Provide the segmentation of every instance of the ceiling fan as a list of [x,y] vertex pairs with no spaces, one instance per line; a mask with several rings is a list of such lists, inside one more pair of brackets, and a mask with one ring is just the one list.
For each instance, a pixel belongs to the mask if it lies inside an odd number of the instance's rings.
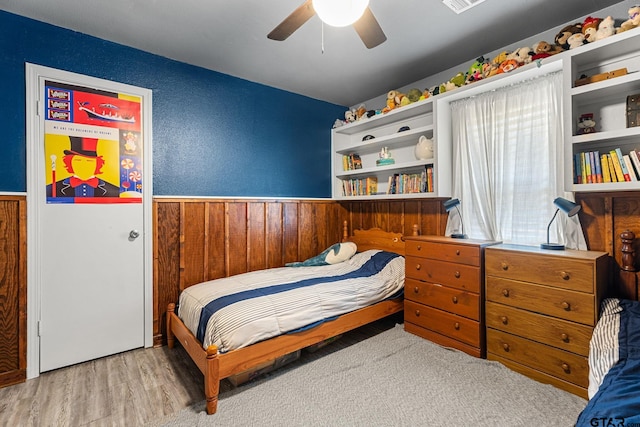
[[343,26],[352,25],[367,48],[371,49],[381,44],[387,39],[378,22],[368,6],[369,0],[307,0],[296,9],[266,36],[270,39],[280,41],[285,40],[312,17],[317,14],[323,22],[333,26]]

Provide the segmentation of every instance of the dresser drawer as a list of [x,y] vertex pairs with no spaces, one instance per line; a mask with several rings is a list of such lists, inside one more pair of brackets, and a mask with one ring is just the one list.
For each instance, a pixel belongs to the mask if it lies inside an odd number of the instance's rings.
[[487,276],[486,281],[486,301],[491,301],[571,321],[594,326],[596,321],[596,304],[594,295],[527,283]]
[[559,319],[518,309],[508,306],[486,301],[486,326],[526,338],[558,348],[585,356],[589,355],[589,343],[592,335],[593,327],[566,321]]
[[564,257],[557,257],[548,255],[542,256],[535,256],[537,254],[508,251],[498,249],[488,248],[485,254],[485,270],[487,276],[495,276],[515,280],[536,283],[543,283],[548,286],[591,293],[595,292],[594,286],[595,280],[594,263],[588,260],[575,259]]
[[429,259],[407,256],[406,259],[406,270],[405,274],[409,278],[440,284],[455,288],[469,291],[479,293],[482,280],[481,271],[479,267],[451,263]]
[[480,339],[481,329],[478,322],[420,304],[405,299],[404,306],[404,318],[405,322],[409,322],[423,327],[476,347],[480,346]]
[[581,387],[588,387],[588,362],[586,357],[578,355],[496,330],[489,328],[487,332],[487,352],[532,368],[577,385]]
[[407,256],[414,256],[434,259],[438,260],[480,267],[481,248],[477,246],[473,246],[456,244],[447,244],[440,242],[436,242],[413,240],[407,240],[405,244],[405,251]]
[[418,281],[413,279],[406,279],[405,286],[405,298],[417,302],[478,321],[480,320],[480,296],[477,294],[436,284]]

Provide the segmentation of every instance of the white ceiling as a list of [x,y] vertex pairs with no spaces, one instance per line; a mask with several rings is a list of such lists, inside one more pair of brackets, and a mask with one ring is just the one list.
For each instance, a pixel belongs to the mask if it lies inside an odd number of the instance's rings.
[[619,2],[612,0],[488,0],[457,16],[439,0],[370,0],[370,7],[388,38],[386,42],[373,49],[367,50],[352,27],[338,28],[324,26],[324,53],[321,22],[316,15],[284,42],[268,40],[266,35],[305,0],[0,0],[0,9],[139,49],[176,60],[340,105],[349,106],[380,95],[468,61],[482,55]]

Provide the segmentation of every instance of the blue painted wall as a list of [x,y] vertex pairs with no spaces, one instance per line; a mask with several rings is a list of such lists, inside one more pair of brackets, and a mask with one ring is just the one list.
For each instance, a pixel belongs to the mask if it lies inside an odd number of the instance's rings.
[[0,144],[0,192],[26,192],[26,175],[25,62],[31,63],[147,88],[153,90],[153,138],[154,194],[180,196],[331,197],[330,130],[335,119],[342,116],[346,108],[182,63],[68,30],[0,11],[0,92],[2,99],[0,120],[3,138]]

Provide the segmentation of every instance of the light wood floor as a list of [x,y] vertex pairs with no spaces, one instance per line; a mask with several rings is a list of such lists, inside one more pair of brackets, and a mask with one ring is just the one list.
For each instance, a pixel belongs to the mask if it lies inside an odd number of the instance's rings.
[[[0,427],[89,426],[141,426],[164,418],[204,399],[203,376],[180,345],[171,350],[165,347],[139,349],[95,360],[45,373],[24,383],[0,389]],[[285,370],[319,357],[324,357],[332,352],[383,331],[402,321],[401,313],[344,334],[339,340],[315,353],[306,353],[297,361],[280,369]],[[233,387],[225,379],[220,385],[221,396]]]
[[203,376],[181,347],[170,350],[166,347],[139,349],[95,360],[45,373],[24,383],[0,389],[0,426],[140,426],[178,411],[204,399]]

